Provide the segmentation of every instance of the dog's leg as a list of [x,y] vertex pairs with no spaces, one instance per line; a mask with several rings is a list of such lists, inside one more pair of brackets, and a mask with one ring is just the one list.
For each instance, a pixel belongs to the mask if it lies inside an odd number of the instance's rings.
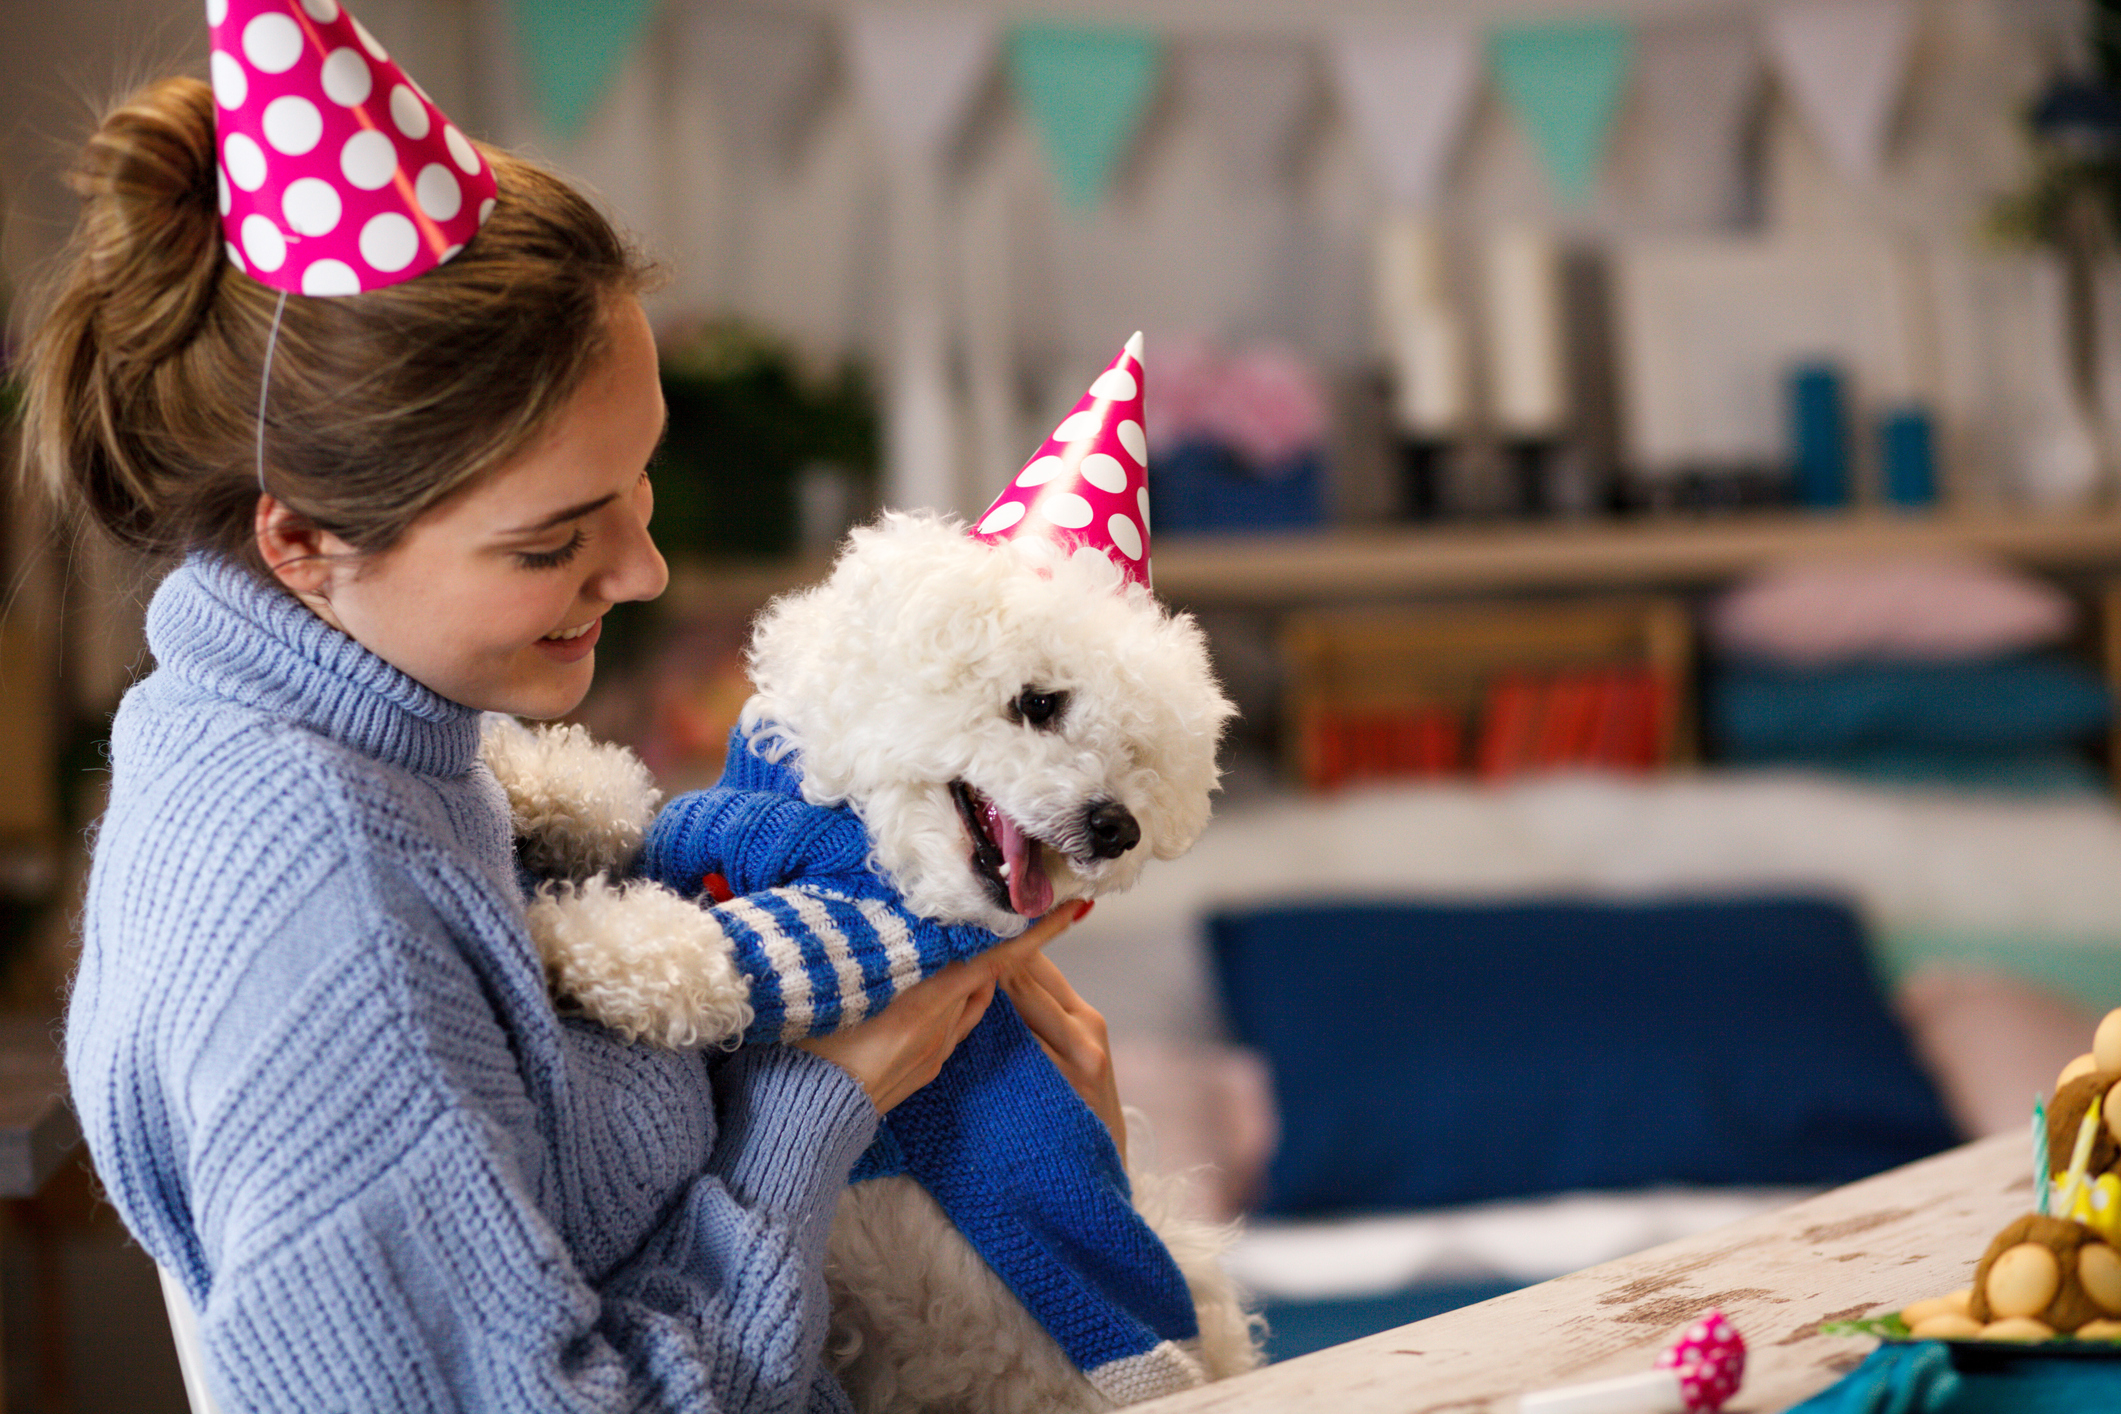
[[951,1224],[937,1203],[911,1177],[897,1176],[853,1184],[841,1197],[830,1236],[826,1272],[833,1308],[828,1357],[860,1414],[1075,1414],[1112,1408]]
[[[831,1232],[826,1272],[834,1306],[828,1357],[860,1414],[1082,1414],[1114,1408],[1020,1304],[916,1181],[899,1176],[854,1184],[842,1195]],[[1136,1180],[1136,1206],[1173,1252],[1194,1299],[1201,1332],[1194,1354],[1208,1379],[1221,1379],[1259,1364],[1258,1319],[1247,1312],[1220,1260],[1237,1229],[1180,1216],[1182,1179],[1146,1175]]]
[[658,884],[640,881],[620,886],[599,876],[574,884],[542,884],[526,908],[526,918],[555,994],[624,1036],[675,1048],[722,1044],[739,1038],[754,1019],[749,983],[733,962],[734,945],[712,912]]
[[487,766],[506,794],[523,864],[539,877],[579,879],[601,872],[623,870],[638,853],[660,795],[643,763],[631,752],[616,744],[598,743],[579,725],[529,727],[505,715],[488,713],[482,721],[481,754]]

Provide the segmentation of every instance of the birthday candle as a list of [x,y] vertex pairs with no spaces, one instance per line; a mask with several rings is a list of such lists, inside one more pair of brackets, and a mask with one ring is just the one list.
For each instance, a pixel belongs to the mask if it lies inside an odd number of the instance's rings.
[[2036,1213],[2042,1217],[2050,1214],[2050,1177],[2048,1151],[2049,1147],[2046,1113],[2043,1099],[2036,1094],[2032,1117],[2032,1138],[2034,1162],[2034,1188]]
[[2094,1097],[2080,1125],[2062,1192],[2056,1206],[2065,1214],[2070,1213],[2075,1204],[2078,1190],[2084,1179],[2096,1133],[2100,1123],[2101,1097]]

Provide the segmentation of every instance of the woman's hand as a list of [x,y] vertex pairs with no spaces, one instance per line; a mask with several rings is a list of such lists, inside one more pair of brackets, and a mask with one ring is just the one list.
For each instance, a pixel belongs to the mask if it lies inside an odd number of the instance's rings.
[[1088,907],[1070,903],[1051,912],[1018,937],[1001,943],[976,957],[952,965],[907,989],[876,1015],[843,1030],[793,1043],[839,1065],[861,1084],[879,1113],[886,1113],[934,1079],[948,1057],[976,1025],[991,1002],[996,985],[1036,957],[1038,951],[1072,925]]
[[1039,952],[1026,957],[1000,984],[1061,1074],[1108,1127],[1124,1164],[1126,1153],[1126,1134],[1105,1021],[1100,1013],[1077,994],[1054,962]]

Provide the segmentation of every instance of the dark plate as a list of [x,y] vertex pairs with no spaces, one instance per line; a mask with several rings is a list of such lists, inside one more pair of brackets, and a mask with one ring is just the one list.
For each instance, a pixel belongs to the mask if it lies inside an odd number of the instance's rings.
[[2058,1359],[2076,1361],[2121,1361],[2121,1342],[2105,1340],[2057,1340],[2040,1342],[1957,1340],[1940,1342],[1949,1349],[1955,1370],[1971,1374],[2004,1373],[2028,1361]]

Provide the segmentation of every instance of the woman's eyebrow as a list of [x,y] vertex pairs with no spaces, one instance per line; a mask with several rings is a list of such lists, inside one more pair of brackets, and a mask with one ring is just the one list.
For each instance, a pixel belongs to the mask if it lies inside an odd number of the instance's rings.
[[601,497],[562,509],[534,523],[501,532],[504,537],[530,536],[591,513],[616,499],[616,495],[608,493]]

